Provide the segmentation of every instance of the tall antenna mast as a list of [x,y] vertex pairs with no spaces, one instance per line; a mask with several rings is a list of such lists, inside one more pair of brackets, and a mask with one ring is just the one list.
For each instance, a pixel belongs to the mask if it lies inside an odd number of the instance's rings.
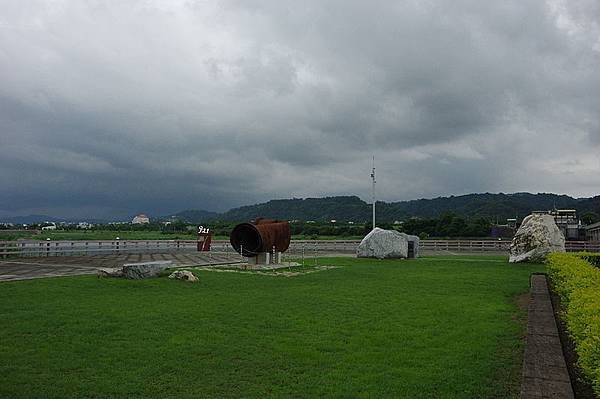
[[373,230],[376,226],[375,221],[376,210],[375,209],[376,205],[375,192],[375,186],[376,182],[375,173],[375,158],[373,154],[373,164],[371,176],[372,180],[372,224]]

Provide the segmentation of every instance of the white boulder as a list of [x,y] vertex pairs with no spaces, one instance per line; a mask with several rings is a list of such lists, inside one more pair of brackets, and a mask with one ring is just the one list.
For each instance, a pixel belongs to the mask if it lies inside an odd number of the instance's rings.
[[406,234],[391,230],[385,230],[377,227],[368,234],[362,240],[357,249],[357,257],[362,258],[377,258],[381,259],[388,258],[407,258],[408,254],[408,239]]
[[543,214],[533,214],[526,217],[513,238],[510,248],[509,263],[528,262],[540,263],[545,261],[547,255],[552,252],[565,252],[565,239],[551,215]]
[[186,270],[177,270],[168,276],[168,278],[182,280],[192,282],[197,282],[198,278],[191,272]]

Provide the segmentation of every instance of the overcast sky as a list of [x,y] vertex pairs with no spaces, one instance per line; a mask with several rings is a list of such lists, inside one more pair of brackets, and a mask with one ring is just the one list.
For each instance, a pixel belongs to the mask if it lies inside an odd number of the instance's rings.
[[393,201],[480,192],[553,192],[579,196],[600,195],[600,4],[597,0],[407,1],[246,0],[234,1],[58,1],[0,0],[0,215],[46,214],[70,217],[122,217],[141,212],[159,216],[185,209],[223,210],[268,199],[348,194],[369,200],[371,156],[376,156],[379,200]]

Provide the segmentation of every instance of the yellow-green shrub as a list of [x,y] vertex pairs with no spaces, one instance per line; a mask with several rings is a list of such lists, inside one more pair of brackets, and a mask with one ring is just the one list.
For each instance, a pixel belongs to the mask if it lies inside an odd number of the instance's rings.
[[600,267],[600,255],[599,253],[581,252],[577,254],[585,260],[592,264],[593,266]]
[[554,288],[561,300],[561,315],[574,342],[578,358],[578,364],[584,374],[591,382],[597,395],[600,395],[600,269],[590,264],[585,258],[588,254],[553,253],[547,257],[547,269]]

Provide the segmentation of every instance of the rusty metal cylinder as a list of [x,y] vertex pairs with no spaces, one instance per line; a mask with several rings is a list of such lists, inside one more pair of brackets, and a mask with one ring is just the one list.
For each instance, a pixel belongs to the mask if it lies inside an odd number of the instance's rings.
[[291,237],[291,232],[289,224],[287,221],[265,219],[259,218],[253,223],[243,223],[235,226],[230,235],[230,243],[236,251],[246,257],[254,257],[263,252],[271,252],[273,249],[278,252],[284,252],[289,248]]

